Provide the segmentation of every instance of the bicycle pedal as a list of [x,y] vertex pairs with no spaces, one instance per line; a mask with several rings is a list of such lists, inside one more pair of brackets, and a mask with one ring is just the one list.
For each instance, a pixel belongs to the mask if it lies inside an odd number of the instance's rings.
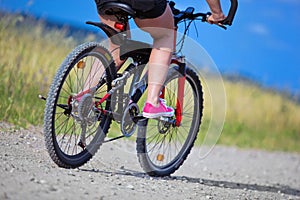
[[172,117],[166,117],[162,116],[158,119],[161,121],[163,121],[168,122],[173,121]]

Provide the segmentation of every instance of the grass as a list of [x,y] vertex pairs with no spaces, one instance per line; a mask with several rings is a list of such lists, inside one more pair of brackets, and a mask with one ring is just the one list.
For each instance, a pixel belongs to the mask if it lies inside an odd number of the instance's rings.
[[223,132],[219,142],[223,144],[234,145],[251,148],[261,148],[273,150],[295,151],[300,152],[300,104],[291,100],[286,96],[271,90],[262,89],[262,88],[255,84],[240,82],[235,82],[225,81],[225,86],[227,94],[227,113],[226,120]]
[[1,94],[0,99],[1,103],[0,108],[0,119],[16,124],[18,126],[26,126],[29,124],[37,125],[42,123],[43,119],[43,113],[44,103],[38,99],[38,94],[47,94],[48,89],[54,74],[63,59],[76,44],[76,41],[71,37],[67,37],[67,29],[59,29],[53,28],[49,31],[44,22],[31,19],[26,19],[20,15],[3,15],[0,20],[0,55],[1,59],[0,74],[0,90]]
[[[42,125],[43,121],[44,107],[45,103],[37,98],[38,94],[47,95],[48,89],[54,75],[57,69],[65,57],[78,43],[78,39],[68,35],[68,29],[64,28],[49,28],[43,21],[33,20],[29,20],[19,15],[10,15],[1,15],[0,22],[0,103],[0,120],[9,122],[22,127],[26,127],[30,125]],[[225,86],[227,98],[227,111],[226,120],[222,134],[219,140],[219,144],[228,145],[233,145],[244,148],[258,148],[262,149],[300,152],[300,105],[287,97],[276,92],[264,89],[255,84],[241,81],[236,82],[225,80]],[[205,130],[208,123],[206,119],[201,127]],[[112,130],[117,131],[116,124]],[[94,39],[90,35],[89,40]]]

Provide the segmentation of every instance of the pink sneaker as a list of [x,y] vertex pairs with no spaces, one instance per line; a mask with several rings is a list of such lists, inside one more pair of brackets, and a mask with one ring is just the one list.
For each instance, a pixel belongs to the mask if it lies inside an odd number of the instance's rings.
[[157,107],[154,106],[150,103],[146,103],[143,109],[143,116],[147,118],[151,118],[168,117],[172,117],[174,114],[174,109],[170,107],[166,106],[166,103],[164,99],[160,99],[160,105]]

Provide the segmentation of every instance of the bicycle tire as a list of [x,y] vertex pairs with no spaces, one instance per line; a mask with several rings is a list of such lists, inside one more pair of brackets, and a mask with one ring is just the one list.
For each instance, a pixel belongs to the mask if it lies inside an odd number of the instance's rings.
[[[83,90],[83,87],[91,87],[92,83],[92,79],[96,79],[96,74],[91,75],[95,70],[100,71],[99,67],[103,67],[105,76],[105,80],[92,97],[84,98],[94,102],[97,97],[103,93],[107,93],[111,88],[111,82],[116,76],[115,65],[113,61],[112,56],[106,48],[95,42],[88,42],[77,47],[68,55],[58,70],[50,87],[46,103],[44,118],[44,134],[46,147],[51,158],[59,167],[66,168],[76,168],[81,166],[90,160],[102,144],[111,124],[111,116],[105,115],[98,119],[99,116],[90,110],[85,111],[89,114],[86,117],[94,120],[89,123],[85,123],[84,127],[82,120],[80,125],[76,115],[75,104],[68,110],[57,106],[63,103],[67,105],[66,101],[69,101],[73,94]],[[84,131],[87,142],[85,147],[79,147],[78,140]],[[110,104],[108,99],[105,105],[105,110],[110,110]],[[89,80],[86,76],[90,76]],[[79,115],[79,111],[76,113]],[[80,105],[80,100],[78,104]]]
[[[137,153],[139,162],[144,171],[151,176],[168,176],[173,173],[183,164],[190,152],[193,146],[198,134],[201,122],[203,106],[203,95],[201,83],[196,73],[191,69],[187,68],[186,73],[185,90],[184,99],[182,124],[178,127],[171,127],[164,133],[159,133],[159,121],[152,119],[145,119],[141,121],[138,130],[138,135],[136,140],[137,146]],[[167,77],[165,88],[168,88],[170,91],[165,98],[169,106],[175,107],[176,95],[177,91],[177,86],[176,86],[178,78],[182,76],[179,72],[178,66],[173,68]]]

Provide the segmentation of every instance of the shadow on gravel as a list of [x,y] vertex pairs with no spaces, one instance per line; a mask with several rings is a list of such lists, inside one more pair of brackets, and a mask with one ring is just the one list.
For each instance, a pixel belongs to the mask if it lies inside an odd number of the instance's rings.
[[[195,178],[183,176],[170,176],[168,177],[151,177],[155,180],[166,180],[170,181],[175,180],[180,180],[189,183],[196,183],[201,184],[205,186],[217,187],[222,188],[232,189],[247,190],[257,191],[261,192],[265,192],[280,193],[288,195],[300,196],[300,190],[292,188],[288,186],[279,184],[275,186],[267,186],[255,184],[249,184],[241,183],[226,181],[212,180],[199,178]],[[123,168],[121,168],[120,171],[111,172],[111,171],[92,170],[84,169],[79,169],[82,171],[87,171],[96,173],[100,173],[113,176],[116,175],[130,176],[140,178],[148,178],[150,177],[146,174],[141,172]]]
[[224,188],[234,189],[249,190],[263,192],[282,193],[288,195],[300,196],[300,190],[295,189],[288,186],[277,184],[279,185],[273,186],[267,186],[255,184],[250,184],[240,183],[225,181],[220,181],[205,179],[197,178],[172,176],[171,179],[180,180],[186,180],[191,183],[199,183],[204,185],[209,186]]

